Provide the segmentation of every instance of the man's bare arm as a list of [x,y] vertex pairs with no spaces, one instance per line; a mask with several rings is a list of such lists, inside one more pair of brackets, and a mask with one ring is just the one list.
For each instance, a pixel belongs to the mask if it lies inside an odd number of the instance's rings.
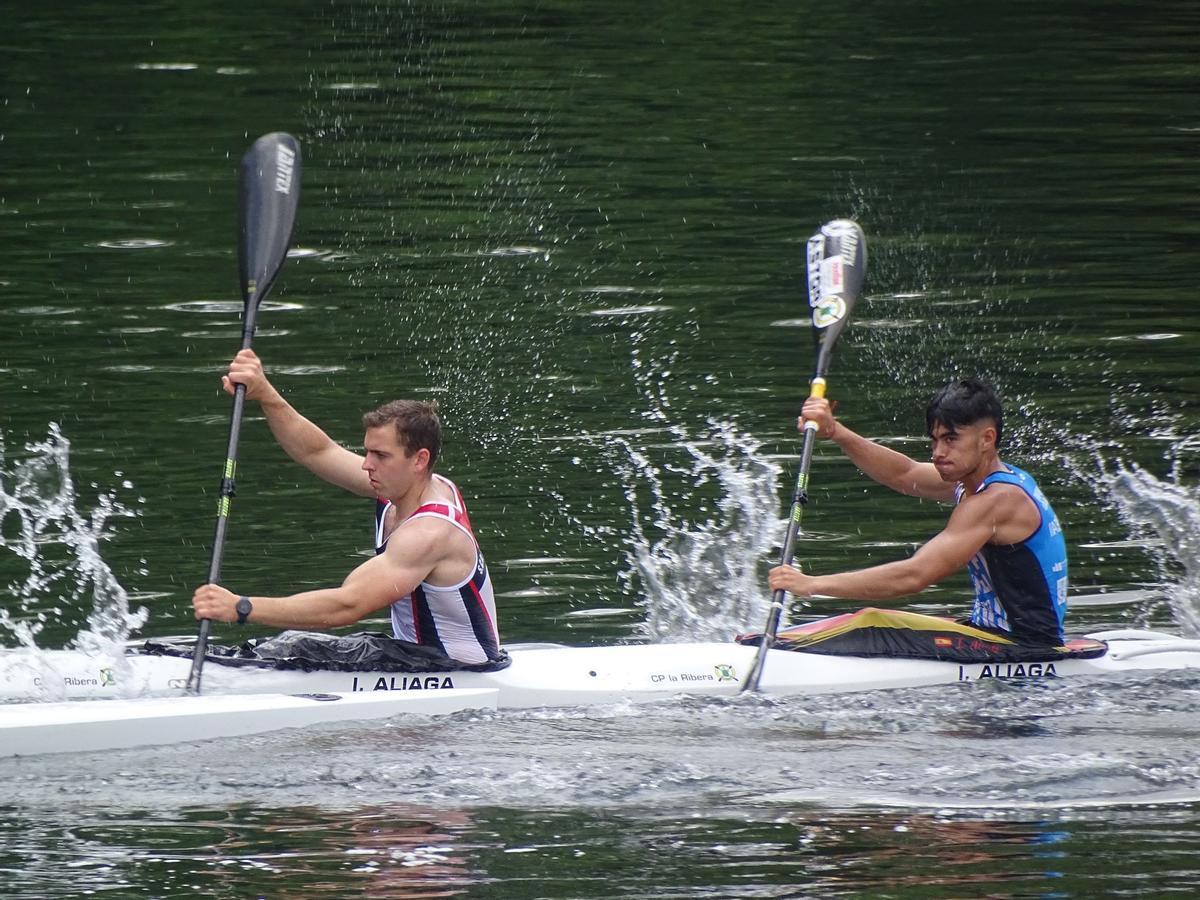
[[368,477],[362,469],[363,458],[333,441],[324,431],[297,411],[278,391],[265,375],[261,361],[252,350],[243,350],[236,356],[223,380],[223,388],[232,395],[237,383],[246,384],[247,398],[258,402],[277,442],[291,458],[324,480],[361,496],[374,496]]
[[915,594],[964,568],[969,560],[990,540],[995,530],[996,502],[981,495],[975,502],[959,505],[952,514],[945,529],[921,547],[909,558],[860,570],[826,575],[808,575],[791,566],[777,566],[769,573],[769,585],[774,590],[782,589],[801,597],[820,596],[855,600],[889,600]]
[[818,425],[817,436],[832,440],[860,470],[879,483],[906,495],[947,502],[954,499],[954,486],[943,481],[932,463],[920,463],[903,454],[863,437],[834,418],[829,402],[822,398],[809,397],[804,406],[801,421],[812,420]]
[[[247,621],[273,627],[303,629],[331,629],[350,625],[410,594],[426,577],[439,560],[445,540],[440,540],[436,528],[405,528],[406,534],[394,533],[390,541],[387,552],[366,561],[351,572],[340,587],[312,590],[281,597],[251,596],[252,611]],[[236,621],[236,594],[219,585],[207,584],[196,589],[192,599],[195,618],[229,622]]]

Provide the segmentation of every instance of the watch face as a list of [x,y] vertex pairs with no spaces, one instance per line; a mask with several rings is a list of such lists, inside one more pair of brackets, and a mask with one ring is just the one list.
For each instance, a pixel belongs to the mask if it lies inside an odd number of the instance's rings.
[[240,621],[244,621],[247,616],[252,612],[252,605],[248,598],[242,596],[237,602],[235,608]]

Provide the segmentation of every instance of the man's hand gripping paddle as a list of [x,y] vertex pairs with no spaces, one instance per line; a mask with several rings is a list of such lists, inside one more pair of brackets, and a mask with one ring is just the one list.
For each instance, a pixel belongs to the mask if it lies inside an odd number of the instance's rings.
[[[241,350],[250,348],[255,330],[258,307],[270,289],[287,256],[298,206],[301,166],[299,143],[291,135],[277,132],[260,137],[242,158],[239,179],[239,269],[244,305]],[[231,500],[235,493],[235,475],[238,444],[245,399],[245,385],[236,384],[225,463],[220,484],[217,520],[207,583],[219,581]],[[200,624],[186,691],[198,694],[211,621],[205,618]]]
[[[826,224],[808,240],[807,267],[809,302],[812,312],[812,324],[817,356],[814,376],[810,383],[810,396],[824,397],[826,393],[826,375],[831,361],[833,349],[847,324],[852,310],[862,290],[866,271],[866,242],[862,229],[853,220],[839,219]],[[781,557],[780,565],[791,565],[808,493],[809,472],[818,423],[806,421],[800,468],[794,490],[788,526]],[[742,685],[741,691],[757,691],[768,652],[774,642],[784,608],[786,594],[785,590],[775,590],[766,625],[752,668]]]

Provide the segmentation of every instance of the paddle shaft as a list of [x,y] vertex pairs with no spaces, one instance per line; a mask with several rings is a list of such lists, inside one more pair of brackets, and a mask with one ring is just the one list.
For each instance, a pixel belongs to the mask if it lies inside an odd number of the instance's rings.
[[[217,516],[212,550],[206,583],[213,584],[219,583],[232,500],[236,492],[235,480],[237,455],[245,403],[246,386],[239,383],[235,387],[225,462],[219,490]],[[198,693],[211,625],[211,619],[202,619],[198,629],[197,640],[187,684],[187,691]],[[247,301],[241,345],[241,350],[250,349],[254,335],[256,314],[258,302],[256,297]]]
[[[286,259],[294,225],[299,195],[300,147],[293,136],[277,131],[259,138],[242,158],[239,183],[239,269],[244,304],[241,350],[249,350],[254,336],[258,308]],[[237,453],[246,395],[245,384],[236,384],[224,467],[219,491],[217,520],[207,583],[219,583],[224,546],[235,483]],[[200,623],[186,690],[198,694],[211,623],[204,618]]]
[[[804,423],[805,436],[802,448],[800,467],[794,487],[788,524],[779,565],[790,565],[794,558],[796,541],[801,531],[803,513],[808,501],[808,490],[809,472],[816,441],[817,423],[810,420]],[[762,640],[751,669],[742,687],[742,691],[757,691],[768,651],[773,644],[785,608],[786,590],[779,589],[774,591]],[[810,383],[810,396],[821,398],[825,396],[826,380],[823,374],[817,374]]]

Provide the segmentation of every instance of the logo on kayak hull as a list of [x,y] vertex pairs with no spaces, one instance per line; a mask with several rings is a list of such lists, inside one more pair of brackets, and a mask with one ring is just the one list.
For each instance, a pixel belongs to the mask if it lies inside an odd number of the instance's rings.
[[[116,686],[117,682],[114,670],[109,668],[99,668],[97,677],[69,675],[62,676],[62,684],[67,687],[86,687],[103,688]],[[42,678],[34,677],[33,684],[38,687],[42,687]]]
[[650,682],[655,685],[670,685],[677,690],[683,690],[682,685],[693,683],[727,683],[739,681],[735,666],[727,664],[714,664],[712,674],[705,672],[691,672],[653,673],[649,675]]

